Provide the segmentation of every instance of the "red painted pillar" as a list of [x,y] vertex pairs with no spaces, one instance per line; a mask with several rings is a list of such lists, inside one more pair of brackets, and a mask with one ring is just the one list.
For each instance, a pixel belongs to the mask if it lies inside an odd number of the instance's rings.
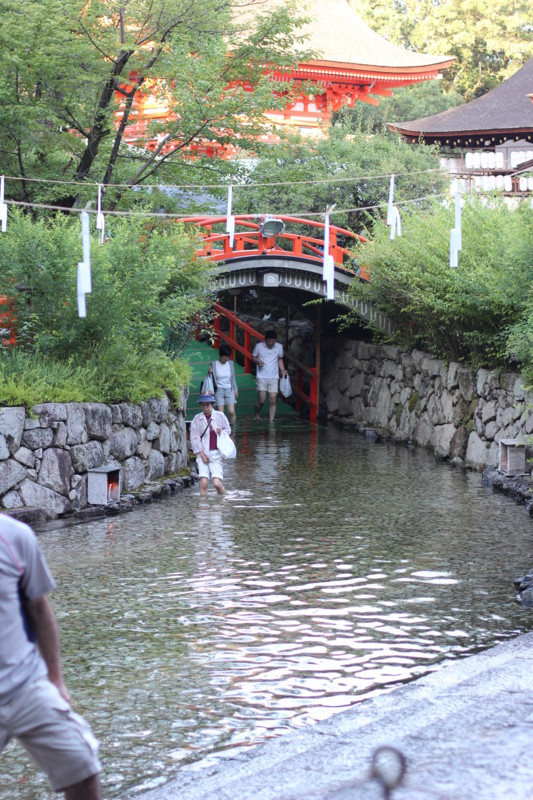
[[298,391],[296,399],[296,409],[299,414],[301,414],[302,408],[302,403],[301,394],[303,390],[303,372],[301,368],[297,366],[297,387]]
[[214,336],[213,347],[217,350],[220,346],[220,329],[221,325],[220,318],[220,314],[215,311],[214,324],[214,330],[215,334]]
[[[244,348],[247,354],[251,352],[251,336],[248,331],[244,331]],[[244,364],[245,374],[251,374],[252,370],[252,364],[251,357],[245,354],[244,359]]]

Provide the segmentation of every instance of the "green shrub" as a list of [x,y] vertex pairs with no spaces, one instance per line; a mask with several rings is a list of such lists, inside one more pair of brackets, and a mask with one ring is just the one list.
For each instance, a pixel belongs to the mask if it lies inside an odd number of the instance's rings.
[[[369,267],[371,282],[353,284],[353,290],[388,316],[395,328],[391,340],[403,347],[422,347],[446,359],[469,361],[477,366],[508,365],[512,357],[519,357],[524,364],[533,363],[533,297],[529,291],[533,276],[533,230],[531,208],[524,203],[516,210],[510,210],[500,199],[492,198],[487,202],[468,196],[462,214],[462,234],[463,248],[459,255],[459,268],[449,268],[449,240],[454,221],[453,205],[434,202],[428,211],[416,207],[402,210],[402,236],[393,240],[389,239],[389,230],[383,222],[375,226],[372,241],[358,248],[357,258]],[[518,343],[524,333],[529,334],[529,345],[519,348]],[[526,322],[530,307],[530,323]]]
[[108,224],[109,239],[102,245],[93,240],[91,250],[92,294],[87,295],[87,318],[78,318],[76,286],[77,263],[82,257],[79,219],[60,218],[36,221],[15,212],[10,217],[7,233],[0,236],[0,295],[8,295],[16,300],[17,351],[10,358],[4,347],[0,355],[0,368],[3,379],[1,402],[29,405],[47,400],[125,400],[136,401],[168,391],[177,399],[188,380],[187,368],[175,360],[195,328],[197,319],[213,301],[208,287],[209,273],[207,264],[195,259],[195,236],[176,223],[150,224],[133,219],[111,220]]

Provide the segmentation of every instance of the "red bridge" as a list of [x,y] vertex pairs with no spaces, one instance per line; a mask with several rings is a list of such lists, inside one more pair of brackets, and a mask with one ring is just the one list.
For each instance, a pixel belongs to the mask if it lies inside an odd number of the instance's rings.
[[[298,294],[299,305],[314,297],[326,298],[326,284],[323,279],[324,243],[325,223],[286,215],[266,216],[248,214],[234,216],[234,232],[227,233],[228,216],[209,216],[187,217],[182,220],[185,224],[194,224],[199,230],[200,238],[198,257],[215,262],[214,273],[217,289],[235,294],[242,289],[284,290],[283,294]],[[388,320],[374,311],[370,306],[352,295],[348,288],[354,279],[369,280],[368,272],[355,261],[352,249],[355,244],[366,240],[361,235],[337,226],[329,225],[329,252],[334,262],[334,302],[342,307],[355,310],[362,317],[384,328],[388,328]],[[245,372],[251,372],[251,355],[255,341],[263,338],[262,334],[240,320],[235,313],[217,303],[215,307],[215,348],[223,340],[243,357]],[[318,412],[320,365],[320,314],[317,318],[317,338],[314,368],[304,365],[286,352],[286,359],[293,364],[294,390],[297,412],[308,407],[310,420],[315,422]],[[225,325],[220,324],[223,318],[227,319]]]

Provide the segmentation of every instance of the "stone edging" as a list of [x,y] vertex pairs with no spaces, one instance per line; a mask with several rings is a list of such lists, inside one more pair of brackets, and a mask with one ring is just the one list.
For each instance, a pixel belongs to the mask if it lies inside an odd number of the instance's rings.
[[[0,407],[0,509],[14,515],[21,509],[34,509],[37,516],[41,512],[49,519],[68,516],[91,516],[97,507],[87,505],[87,475],[89,470],[114,463],[121,466],[124,494],[121,503],[106,505],[107,513],[118,513],[136,502],[145,502],[155,494],[180,488],[182,479],[174,476],[187,466],[188,460],[184,406],[174,409],[166,396],[138,404],[124,403],[111,405],[95,403],[47,403],[35,406],[30,414],[22,407]],[[175,479],[166,485],[155,483],[170,475]]]
[[416,349],[407,354],[396,347],[380,346],[337,336],[324,339],[322,351],[321,403],[329,418],[360,430],[373,428],[381,435],[399,442],[410,443],[432,450],[437,458],[477,470],[498,466],[499,439],[519,439],[526,443],[533,432],[533,395],[524,389],[520,374],[483,369],[476,370],[456,362],[446,363]]

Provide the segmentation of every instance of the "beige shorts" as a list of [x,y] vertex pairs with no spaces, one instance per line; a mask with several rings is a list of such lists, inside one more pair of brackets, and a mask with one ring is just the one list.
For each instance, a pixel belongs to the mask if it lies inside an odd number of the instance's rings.
[[209,451],[209,463],[205,464],[199,455],[197,459],[198,474],[200,478],[217,478],[221,480],[223,479],[223,471],[222,458],[220,453],[219,450]]
[[266,392],[269,394],[274,393],[278,393],[279,387],[279,378],[273,378],[269,379],[261,378],[256,378],[256,388],[258,392],[261,391]]
[[34,759],[40,769],[47,774],[54,791],[59,792],[100,772],[101,768],[97,755],[98,744],[84,719],[73,712],[69,704],[62,698],[57,689],[47,678],[41,678],[22,687],[11,701],[0,706],[0,753],[10,739],[17,738]]

